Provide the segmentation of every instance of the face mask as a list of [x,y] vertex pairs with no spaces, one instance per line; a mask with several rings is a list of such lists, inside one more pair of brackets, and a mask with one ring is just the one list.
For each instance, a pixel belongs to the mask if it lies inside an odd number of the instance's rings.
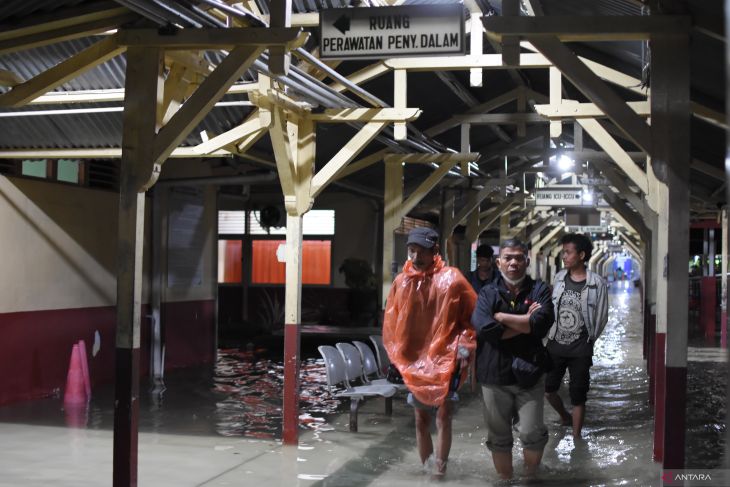
[[502,277],[510,286],[517,287],[523,282],[526,276],[524,274],[520,279],[516,280],[512,280],[507,277],[504,274]]

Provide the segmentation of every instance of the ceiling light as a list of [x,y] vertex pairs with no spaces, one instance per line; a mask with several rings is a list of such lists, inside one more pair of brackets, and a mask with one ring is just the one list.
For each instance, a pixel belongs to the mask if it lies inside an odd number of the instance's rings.
[[567,156],[563,155],[561,155],[558,159],[558,166],[562,171],[566,171],[572,169],[574,166],[574,161]]

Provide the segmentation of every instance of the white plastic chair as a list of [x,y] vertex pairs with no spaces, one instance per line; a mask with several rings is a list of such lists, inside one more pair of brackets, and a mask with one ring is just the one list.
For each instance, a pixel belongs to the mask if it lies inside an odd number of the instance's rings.
[[382,341],[382,335],[370,335],[369,337],[374,346],[376,354],[378,365],[383,377],[387,374],[388,368],[391,362],[390,361]]
[[360,402],[367,397],[375,397],[377,396],[386,398],[386,411],[388,407],[387,403],[391,401],[392,396],[397,392],[397,388],[392,385],[366,385],[353,387],[348,380],[347,367],[341,353],[334,347],[327,345],[317,347],[325,362],[327,382],[329,392],[332,393],[332,387],[341,386],[346,390],[335,394],[336,397],[347,397],[350,401],[350,409],[349,430],[356,433],[358,429],[358,411]]

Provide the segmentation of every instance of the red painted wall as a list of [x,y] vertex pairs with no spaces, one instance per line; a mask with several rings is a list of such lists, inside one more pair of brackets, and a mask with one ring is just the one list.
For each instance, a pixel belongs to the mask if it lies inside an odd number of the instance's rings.
[[[72,347],[79,339],[85,340],[92,386],[112,382],[114,377],[115,328],[116,320],[115,307],[95,307],[88,308],[39,311],[0,314],[0,337],[0,405],[15,402],[46,397],[63,391]],[[193,365],[213,362],[214,320],[215,301],[211,300],[186,302],[163,303],[162,316],[166,340],[166,370]],[[149,320],[142,318],[140,374],[147,375],[149,368]],[[96,329],[101,335],[101,346],[99,352],[94,358],[91,354]],[[142,317],[149,313],[148,306],[143,306]]]

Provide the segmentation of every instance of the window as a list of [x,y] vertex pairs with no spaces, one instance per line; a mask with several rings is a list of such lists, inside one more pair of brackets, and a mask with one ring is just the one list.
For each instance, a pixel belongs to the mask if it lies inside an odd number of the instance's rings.
[[48,161],[44,159],[45,160],[22,160],[22,170],[21,175],[42,178],[46,178],[48,169]]
[[61,159],[57,161],[56,171],[57,169],[57,180],[59,181],[77,184],[80,182],[80,169],[81,163],[78,161],[65,159]]
[[228,211],[222,210],[218,212],[218,233],[225,235],[235,234],[240,235],[246,233],[245,217],[246,211]]
[[[285,284],[285,264],[286,242],[283,238],[287,232],[285,227],[271,228],[269,233],[259,224],[259,211],[237,211],[219,210],[218,215],[218,232],[220,236],[241,235],[248,234],[258,236],[251,239],[251,284]],[[330,235],[334,235],[335,221],[335,210],[311,210],[303,216],[303,234],[311,238],[303,241],[302,268],[302,283],[310,285],[330,285],[332,281],[331,277],[332,243]],[[230,239],[224,237],[218,241],[218,282],[222,284],[242,283],[242,264],[244,244],[248,255],[248,236],[243,240]],[[266,238],[270,235],[276,235],[276,239]],[[248,215],[248,232],[245,224]]]
[[242,240],[218,240],[218,283],[241,283],[242,277]]
[[[256,284],[285,284],[285,240],[252,240],[252,274],[251,283]],[[302,284],[329,285],[331,281],[331,240],[304,240],[303,244],[302,257]]]
[[[335,223],[335,210],[311,210],[304,215],[302,224],[303,235],[334,235]],[[284,220],[284,226],[277,228],[273,227],[267,232],[260,224],[259,211],[250,211],[250,233],[253,235],[286,235],[285,216],[283,216]]]
[[[25,176],[45,179],[49,181],[56,181],[60,182],[86,186],[87,174],[86,173],[87,163],[78,160],[62,159],[57,160],[53,159],[42,159],[40,160],[23,160],[20,165],[20,175]],[[15,173],[11,167],[11,171],[3,171],[11,174]],[[87,185],[93,187],[93,183]]]

